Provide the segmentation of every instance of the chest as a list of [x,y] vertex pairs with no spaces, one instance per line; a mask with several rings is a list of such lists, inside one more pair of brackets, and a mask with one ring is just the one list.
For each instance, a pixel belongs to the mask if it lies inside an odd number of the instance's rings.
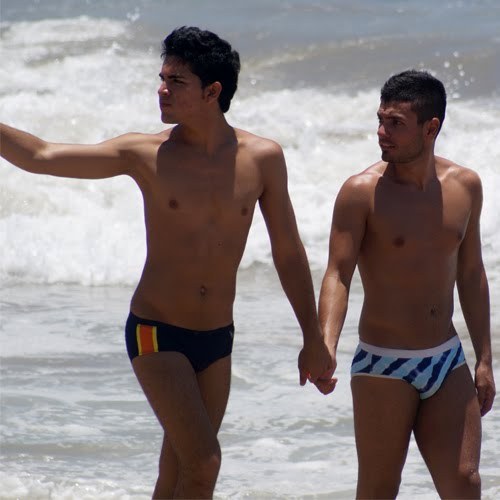
[[238,216],[251,216],[256,202],[262,191],[262,182],[258,166],[247,159],[228,155],[212,159],[208,159],[184,155],[181,159],[173,156],[166,161],[159,161],[155,168],[149,190],[145,195],[145,200],[150,209],[160,211],[166,216],[178,216],[186,215],[191,218],[202,219],[209,221],[216,219],[220,220]]
[[471,207],[471,201],[466,193],[440,186],[440,189],[435,189],[428,192],[400,189],[384,189],[375,194],[372,210],[367,222],[367,241],[381,246],[388,250],[413,252],[428,251],[451,253],[459,247],[467,228]]

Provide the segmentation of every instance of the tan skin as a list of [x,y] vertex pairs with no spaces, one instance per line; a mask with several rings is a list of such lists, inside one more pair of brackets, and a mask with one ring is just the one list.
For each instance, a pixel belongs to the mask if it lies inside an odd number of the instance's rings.
[[393,349],[424,349],[438,346],[457,334],[452,322],[454,286],[456,282],[463,312],[476,355],[475,385],[466,364],[452,371],[436,394],[428,399],[420,400],[416,390],[404,381],[384,378],[356,376],[351,381],[357,451],[359,464],[357,498],[394,498],[398,491],[412,431],[440,496],[444,498],[476,498],[480,496],[479,464],[481,433],[481,417],[491,409],[495,393],[491,354],[488,285],[481,255],[479,222],[482,202],[481,182],[473,171],[434,155],[434,145],[440,124],[437,118],[419,124],[410,104],[405,102],[388,102],[380,105],[378,134],[383,160],[345,181],[334,206],[328,266],[322,284],[319,305],[320,320],[335,368],[336,350],[346,313],[352,276],[357,264],[364,289],[364,301],[359,323],[359,339],[370,344]]
[[[2,125],[2,157],[29,172],[76,178],[95,179],[129,174],[135,181],[143,194],[147,240],[147,256],[143,272],[131,302],[131,309],[137,316],[197,330],[209,330],[232,323],[237,269],[244,250],[255,206],[258,202],[268,228],[275,266],[303,333],[304,345],[299,356],[300,383],[323,381],[324,386],[333,388],[331,358],[325,345],[316,312],[313,286],[305,252],[299,236],[288,192],[285,160],[278,144],[228,125],[218,103],[221,85],[218,81],[203,88],[198,77],[180,59],[166,57],[160,73],[161,84],[158,92],[162,122],[179,124],[158,134],[127,134],[96,145],[72,145],[49,143],[24,132]],[[187,358],[176,352],[161,352],[134,358],[133,368],[165,434],[154,498],[208,498],[213,495],[221,458],[217,435],[225,410],[229,393],[231,368],[230,356],[217,361],[201,372],[195,373]]]

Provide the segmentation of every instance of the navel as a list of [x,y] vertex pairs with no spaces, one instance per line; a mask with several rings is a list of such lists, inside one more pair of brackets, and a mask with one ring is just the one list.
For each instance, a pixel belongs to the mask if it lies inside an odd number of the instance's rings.
[[200,294],[202,297],[206,295],[207,291],[206,287],[203,285],[201,285],[200,290]]
[[438,308],[436,306],[432,306],[430,310],[430,313],[431,317],[437,317],[438,313]]
[[393,241],[393,245],[396,247],[403,247],[405,244],[405,239],[401,236],[397,236]]
[[175,199],[170,199],[169,202],[169,207],[172,209],[177,209],[179,205],[177,200]]

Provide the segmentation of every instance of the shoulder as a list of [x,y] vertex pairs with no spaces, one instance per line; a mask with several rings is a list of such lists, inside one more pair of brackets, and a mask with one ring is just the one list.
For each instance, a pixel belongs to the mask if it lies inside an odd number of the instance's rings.
[[156,159],[161,146],[169,140],[171,130],[167,130],[154,134],[131,132],[118,137],[115,139],[117,147],[120,151],[121,155],[127,159],[131,173],[133,177],[150,170]]
[[477,172],[470,168],[458,164],[450,160],[436,156],[436,163],[438,174],[444,181],[458,184],[463,188],[470,192],[473,195],[478,196],[482,196],[482,185],[480,177]]
[[366,169],[349,177],[343,184],[340,189],[338,197],[354,198],[354,199],[370,197],[372,196],[378,183],[383,176],[387,164],[383,162],[377,162]]
[[240,151],[250,156],[258,161],[263,161],[284,158],[283,150],[280,144],[273,140],[266,138],[257,135],[241,129],[234,129],[238,140],[238,146]]
[[143,133],[129,132],[104,141],[94,146],[108,155],[119,156],[128,161],[133,166],[136,162],[140,162],[145,158],[156,152],[158,148],[165,139],[165,132],[157,134],[147,134]]
[[132,151],[145,147],[149,147],[162,144],[170,135],[170,130],[169,130],[154,134],[131,132],[118,136],[112,140],[124,150]]
[[334,225],[349,227],[353,224],[357,223],[366,218],[370,212],[373,204],[375,189],[379,181],[383,176],[386,166],[385,162],[379,162],[362,171],[349,177],[342,185],[336,197],[334,205]]

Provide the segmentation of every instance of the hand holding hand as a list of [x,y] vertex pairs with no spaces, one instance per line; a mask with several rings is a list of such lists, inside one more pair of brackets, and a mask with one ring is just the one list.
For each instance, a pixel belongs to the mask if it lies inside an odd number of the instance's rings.
[[334,389],[338,379],[333,377],[336,367],[336,361],[335,357],[331,355],[322,338],[316,342],[306,344],[299,354],[298,363],[300,381],[300,385],[304,386],[307,380],[315,385],[320,392],[325,395],[331,393]]

